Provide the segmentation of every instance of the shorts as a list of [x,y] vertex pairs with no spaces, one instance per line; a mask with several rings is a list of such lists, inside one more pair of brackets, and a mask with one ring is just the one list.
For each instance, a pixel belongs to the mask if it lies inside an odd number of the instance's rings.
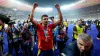
[[38,52],[37,56],[53,56],[53,50],[51,49],[49,50],[38,50]]

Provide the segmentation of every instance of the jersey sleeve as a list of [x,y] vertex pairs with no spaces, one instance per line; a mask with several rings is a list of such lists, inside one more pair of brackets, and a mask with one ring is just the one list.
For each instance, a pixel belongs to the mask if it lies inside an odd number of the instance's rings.
[[54,24],[49,24],[49,26],[52,30],[53,29],[56,27]]

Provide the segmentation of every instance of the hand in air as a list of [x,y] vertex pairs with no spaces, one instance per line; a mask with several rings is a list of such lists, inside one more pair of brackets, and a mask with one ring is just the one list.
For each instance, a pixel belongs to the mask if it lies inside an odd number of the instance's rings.
[[60,5],[59,4],[55,4],[55,8],[59,9],[60,7]]
[[38,8],[38,3],[34,3],[33,6],[34,10],[37,6]]

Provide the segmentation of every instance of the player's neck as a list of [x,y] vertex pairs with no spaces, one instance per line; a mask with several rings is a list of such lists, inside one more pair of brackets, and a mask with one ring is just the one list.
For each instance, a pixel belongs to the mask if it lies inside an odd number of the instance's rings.
[[42,26],[46,27],[48,25],[42,24]]

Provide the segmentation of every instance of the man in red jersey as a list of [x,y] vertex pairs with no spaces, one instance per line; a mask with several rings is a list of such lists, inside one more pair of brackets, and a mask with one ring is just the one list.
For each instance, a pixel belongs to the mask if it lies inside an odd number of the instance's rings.
[[38,50],[39,48],[38,56],[53,56],[53,49],[52,51],[53,45],[53,33],[52,35],[53,32],[52,31],[59,23],[63,21],[62,13],[61,13],[59,4],[56,4],[55,7],[56,8],[58,12],[58,16],[59,16],[57,21],[51,24],[48,24],[48,15],[42,15],[41,20],[41,24],[38,24],[34,19],[34,12],[36,7],[38,7],[38,4],[36,3],[34,3],[30,17],[30,21],[36,26],[38,39]]

